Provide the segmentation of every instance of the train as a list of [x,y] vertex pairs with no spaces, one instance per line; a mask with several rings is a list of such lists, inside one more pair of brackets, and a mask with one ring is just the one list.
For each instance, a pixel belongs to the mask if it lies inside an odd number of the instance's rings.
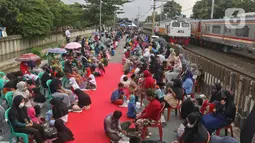
[[[187,46],[190,43],[195,45],[202,46],[208,48],[215,48],[227,53],[233,53],[250,58],[255,59],[255,17],[246,17],[244,21],[240,21],[244,26],[241,28],[229,28],[232,23],[228,22],[226,23],[225,19],[219,19],[197,20],[170,20],[156,23],[154,29],[155,34],[163,37],[171,43],[175,43],[182,44]],[[152,24],[147,22],[144,26],[145,30],[151,31]]]
[[204,47],[211,48],[216,48],[228,53],[231,52],[239,54],[247,57],[254,58],[255,56],[255,17],[246,17],[244,21],[238,21],[245,26],[238,28],[231,28],[230,26],[231,22],[226,22],[225,19],[221,19],[199,20],[190,20],[191,26],[191,43],[197,45],[201,45]]
[[[168,21],[156,22],[154,29],[155,34],[160,36],[164,38],[171,43],[176,43],[186,45],[188,45],[190,41],[191,35],[191,24],[188,22],[184,20],[166,20]],[[151,31],[152,31],[152,24],[150,23],[145,23],[143,27],[144,27],[144,30]]]

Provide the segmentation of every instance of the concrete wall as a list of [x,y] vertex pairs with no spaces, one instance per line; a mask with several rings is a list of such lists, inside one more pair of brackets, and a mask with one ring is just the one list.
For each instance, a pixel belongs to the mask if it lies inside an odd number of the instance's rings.
[[[17,56],[20,54],[24,53],[19,51],[28,51],[28,49],[30,49],[34,47],[40,47],[53,43],[65,41],[65,37],[61,34],[63,33],[56,33],[44,38],[45,39],[25,39],[21,37],[23,36],[17,35],[0,38],[0,57],[5,57],[4,58],[0,58],[2,60],[0,61],[8,60],[15,57],[11,56],[11,55]],[[71,34],[71,39],[75,38],[77,36],[83,36],[92,32],[94,31],[92,30],[83,30],[79,31],[72,31]],[[10,55],[10,56],[6,56],[6,55]]]

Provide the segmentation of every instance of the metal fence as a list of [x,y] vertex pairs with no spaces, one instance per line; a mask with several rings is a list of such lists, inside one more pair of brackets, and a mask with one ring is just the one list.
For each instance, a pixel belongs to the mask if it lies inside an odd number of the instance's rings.
[[204,79],[200,84],[201,86],[201,92],[208,96],[209,97],[211,96],[212,86],[215,83],[221,83],[223,87],[223,89],[226,89],[232,91],[235,97],[235,102],[238,109],[237,118],[236,116],[235,124],[237,127],[242,128],[244,122],[247,117],[252,109],[254,105],[255,97],[255,79],[252,78],[245,75],[232,70],[232,69],[226,67],[220,63],[218,63],[200,55],[198,55],[189,51],[185,50],[184,53],[186,59],[193,63],[195,63],[202,68],[205,74]]

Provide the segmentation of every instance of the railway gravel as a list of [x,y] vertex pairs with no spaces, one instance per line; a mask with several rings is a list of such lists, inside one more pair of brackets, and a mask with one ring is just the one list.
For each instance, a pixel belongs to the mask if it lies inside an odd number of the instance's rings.
[[231,56],[225,53],[204,48],[196,46],[190,45],[185,48],[185,49],[194,53],[196,53],[205,57],[208,59],[209,59],[223,65],[224,66],[233,70],[235,70],[235,72],[238,72],[245,75],[248,75],[248,77],[253,78],[255,79],[255,61],[251,61],[245,60],[242,58],[238,58],[237,54],[236,56],[231,55]]

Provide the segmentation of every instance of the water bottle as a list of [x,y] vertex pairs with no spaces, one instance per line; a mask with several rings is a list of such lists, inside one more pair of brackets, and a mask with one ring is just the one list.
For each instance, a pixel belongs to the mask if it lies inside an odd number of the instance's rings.
[[127,99],[127,98],[124,94],[124,103],[126,103]]

